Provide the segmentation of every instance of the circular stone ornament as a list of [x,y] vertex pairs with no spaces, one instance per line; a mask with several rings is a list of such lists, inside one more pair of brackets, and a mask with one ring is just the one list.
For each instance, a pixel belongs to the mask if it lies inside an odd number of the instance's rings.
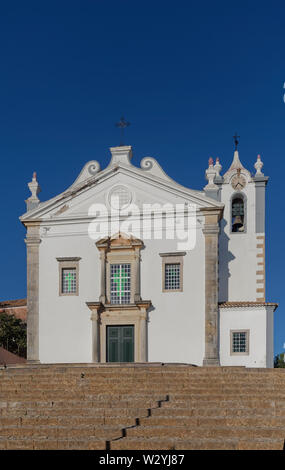
[[126,186],[122,185],[117,185],[112,188],[109,193],[108,198],[109,203],[112,208],[116,210],[123,210],[127,208],[130,204],[132,200],[132,194],[131,192]]

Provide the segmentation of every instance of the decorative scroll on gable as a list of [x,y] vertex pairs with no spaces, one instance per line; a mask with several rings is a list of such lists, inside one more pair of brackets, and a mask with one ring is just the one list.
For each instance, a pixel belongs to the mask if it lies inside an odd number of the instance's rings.
[[86,163],[81,171],[79,175],[69,189],[70,189],[82,183],[87,180],[101,171],[100,163],[94,160]]
[[166,174],[162,168],[154,158],[150,157],[144,157],[141,161],[140,165],[143,170],[150,173],[157,177],[161,178],[168,181],[172,181],[172,179]]

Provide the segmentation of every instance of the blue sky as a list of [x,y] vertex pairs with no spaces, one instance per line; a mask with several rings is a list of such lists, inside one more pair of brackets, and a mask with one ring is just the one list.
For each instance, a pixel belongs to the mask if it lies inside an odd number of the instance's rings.
[[42,189],[41,200],[47,199],[66,189],[73,181],[86,161],[96,158],[103,167],[109,162],[109,147],[120,143],[120,135],[114,124],[122,114],[133,124],[128,128],[126,143],[133,145],[135,165],[146,155],[157,158],[167,173],[182,184],[200,190],[205,184],[204,174],[209,156],[219,156],[225,171],[230,164],[233,152],[233,135],[236,130],[241,137],[239,149],[242,162],[251,172],[258,153],[263,157],[265,174],[270,177],[267,190],[267,300],[280,303],[275,322],[275,352],[282,352],[285,338],[283,251],[285,220],[282,201],[285,170],[285,105],[284,101],[285,63],[284,2],[244,1],[148,1],[51,0],[47,2],[11,0],[0,5],[0,45],[1,50],[0,81],[0,120],[1,198],[2,228],[0,235],[2,268],[0,300],[26,296],[25,230],[17,218],[26,210],[24,201],[29,195],[27,184],[36,169]]

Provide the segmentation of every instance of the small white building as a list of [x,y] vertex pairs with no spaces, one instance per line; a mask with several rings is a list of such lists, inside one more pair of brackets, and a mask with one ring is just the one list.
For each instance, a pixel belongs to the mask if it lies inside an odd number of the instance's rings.
[[131,164],[132,152],[130,145],[111,148],[111,163],[102,171],[97,161],[87,162],[75,182],[64,192],[45,202],[40,202],[38,196],[40,190],[35,173],[29,187],[32,194],[27,201],[27,211],[20,219],[27,229],[26,245],[27,249],[28,361],[45,363],[134,362],[172,362],[211,365],[265,367],[273,367],[273,314],[277,304],[265,302],[265,189],[268,179],[262,172],[263,164],[258,155],[254,176],[242,166],[237,149],[229,170],[222,176],[219,160],[214,164],[210,158],[206,176],[208,183],[202,191],[192,190],[178,184],[166,174],[155,159],[144,157],[139,168]]

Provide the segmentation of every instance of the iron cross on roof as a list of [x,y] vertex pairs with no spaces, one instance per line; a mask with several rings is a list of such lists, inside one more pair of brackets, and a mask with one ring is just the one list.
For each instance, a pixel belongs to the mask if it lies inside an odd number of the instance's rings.
[[237,135],[237,131],[234,136],[233,136],[235,145],[235,149],[236,151],[239,143],[239,140],[237,140],[241,137]]
[[124,129],[130,125],[130,123],[125,120],[123,115],[118,123],[116,123],[116,127],[120,128],[121,130],[121,139],[120,146],[123,146],[124,144]]

